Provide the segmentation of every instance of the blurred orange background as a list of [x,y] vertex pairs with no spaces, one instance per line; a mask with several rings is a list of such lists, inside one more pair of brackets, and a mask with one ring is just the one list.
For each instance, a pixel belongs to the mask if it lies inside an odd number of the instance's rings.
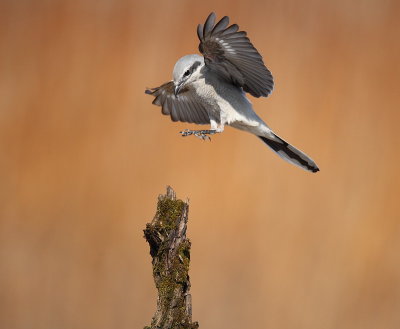
[[[200,328],[355,329],[400,329],[400,261],[399,88],[400,82],[399,1],[359,1],[193,1],[181,0],[149,2],[107,0],[17,1],[0,1],[0,327],[5,329],[140,328],[150,323],[157,302],[151,269],[151,260],[142,230],[154,215],[157,196],[170,183],[180,198],[190,198],[190,216],[188,234],[193,243],[191,271],[194,320],[200,321]],[[228,127],[223,134],[214,137],[211,142],[179,137],[179,130],[196,126],[172,122],[160,113],[161,108],[151,105],[152,97],[144,94],[145,87],[155,87],[170,79],[177,58],[197,51],[196,27],[214,10],[218,17],[229,15],[250,37],[274,75],[276,88],[269,99],[251,99],[257,112],[278,134],[310,155],[322,169],[315,175],[285,163],[255,137]]]

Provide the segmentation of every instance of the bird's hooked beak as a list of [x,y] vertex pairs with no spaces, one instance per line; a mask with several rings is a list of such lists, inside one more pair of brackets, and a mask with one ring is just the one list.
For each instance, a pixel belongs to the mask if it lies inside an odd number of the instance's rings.
[[180,82],[176,85],[175,86],[174,93],[176,97],[177,97],[182,87],[183,83],[181,82]]

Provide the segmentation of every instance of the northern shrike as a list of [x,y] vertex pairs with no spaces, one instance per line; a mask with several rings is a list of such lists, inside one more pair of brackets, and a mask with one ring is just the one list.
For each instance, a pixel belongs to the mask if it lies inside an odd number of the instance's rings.
[[197,28],[197,34],[200,41],[199,49],[203,56],[195,54],[182,57],[176,62],[173,72],[173,80],[153,89],[147,89],[146,93],[154,96],[154,104],[162,107],[162,114],[169,115],[173,121],[177,121],[200,124],[210,124],[211,130],[185,130],[181,132],[182,136],[194,135],[203,139],[209,139],[209,135],[223,132],[225,125],[249,132],[257,136],[282,158],[288,162],[315,173],[320,170],[311,158],[276,135],[253,110],[251,102],[247,98],[245,92],[255,97],[267,97],[271,92],[274,84],[272,74],[266,67],[261,56],[247,37],[246,31],[238,31],[239,27],[235,24],[229,26],[229,19],[226,15],[215,25],[215,14],[211,13],[206,20],[204,27],[200,23]]

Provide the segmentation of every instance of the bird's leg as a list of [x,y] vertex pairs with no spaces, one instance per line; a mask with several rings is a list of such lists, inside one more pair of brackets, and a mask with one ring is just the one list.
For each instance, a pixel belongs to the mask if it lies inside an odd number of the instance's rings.
[[180,132],[183,137],[193,135],[203,140],[207,139],[211,141],[211,139],[209,135],[214,135],[214,134],[223,132],[224,128],[224,125],[220,123],[219,125],[215,120],[210,120],[211,129],[207,130],[194,130],[184,129],[186,130]]
[[210,136],[208,135],[213,135],[218,132],[215,130],[192,130],[186,129],[180,132],[183,137],[193,135],[203,140],[207,140],[205,139],[211,140]]

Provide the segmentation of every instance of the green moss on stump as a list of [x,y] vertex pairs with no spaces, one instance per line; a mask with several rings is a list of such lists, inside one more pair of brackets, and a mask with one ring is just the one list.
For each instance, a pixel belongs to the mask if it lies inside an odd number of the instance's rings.
[[183,211],[185,204],[182,200],[173,200],[166,197],[162,197],[158,202],[157,207],[156,217],[158,218],[157,226],[161,229],[165,229],[166,231],[170,231],[176,229]]

